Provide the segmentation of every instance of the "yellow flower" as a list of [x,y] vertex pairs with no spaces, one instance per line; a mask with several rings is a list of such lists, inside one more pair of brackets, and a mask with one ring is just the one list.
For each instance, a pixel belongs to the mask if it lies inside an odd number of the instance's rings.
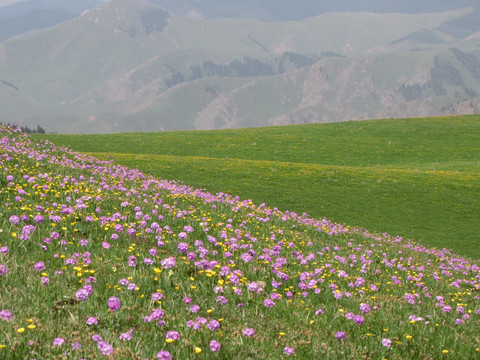
[[410,335],[406,335],[406,339],[409,340],[413,338],[414,337]]
[[444,355],[445,354],[448,354],[449,352],[449,350],[446,350],[446,349],[442,351]]
[[21,334],[22,333],[25,331],[25,328],[22,327],[22,328],[17,329],[17,332]]
[[195,347],[194,350],[195,354],[198,354],[202,352],[202,349],[199,347]]
[[30,324],[29,326],[28,324],[28,329],[32,330],[36,328],[36,325],[32,324]]

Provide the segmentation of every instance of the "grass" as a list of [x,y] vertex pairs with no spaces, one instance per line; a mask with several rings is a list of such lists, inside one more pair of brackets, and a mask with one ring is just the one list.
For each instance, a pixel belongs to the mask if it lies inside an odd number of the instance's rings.
[[230,130],[193,132],[138,133],[97,135],[44,135],[37,138],[47,138],[59,144],[134,168],[164,179],[180,179],[186,184],[212,192],[225,192],[281,209],[327,218],[337,222],[365,228],[374,232],[384,232],[414,239],[439,248],[453,248],[456,252],[478,258],[478,211],[480,204],[480,116],[465,116],[384,120]]
[[356,228],[278,210],[225,194],[215,195],[176,183],[162,180],[45,142],[37,143],[30,138],[3,127],[0,142],[0,298],[0,356],[7,360],[23,358],[63,358],[164,359],[277,359],[283,357],[341,359],[459,359],[479,357],[480,345],[477,334],[480,317],[480,266],[448,251],[425,247],[398,237],[370,233]]
[[11,129],[1,128],[0,145],[0,354],[1,359],[79,359],[107,357],[113,359],[275,359],[293,357],[299,359],[474,359],[480,357],[480,342],[477,335],[480,318],[480,268],[477,263],[447,251],[429,248],[402,238],[371,233],[356,228],[275,209],[225,194],[215,195],[176,183],[159,179],[45,142],[38,142]]

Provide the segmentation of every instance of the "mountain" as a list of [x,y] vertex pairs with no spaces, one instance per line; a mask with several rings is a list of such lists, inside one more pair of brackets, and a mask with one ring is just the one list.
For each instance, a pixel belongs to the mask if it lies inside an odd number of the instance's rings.
[[0,42],[12,37],[32,30],[45,29],[75,17],[84,11],[93,7],[99,6],[102,2],[95,0],[28,0],[13,3],[6,6],[0,7]]
[[383,13],[428,13],[445,11],[478,6],[478,0],[401,0],[337,0],[333,1],[327,0],[243,0],[239,1],[231,0],[149,0],[150,2],[163,7],[169,11],[179,15],[206,19],[229,18],[246,18],[264,21],[296,21],[330,12],[360,12]]
[[472,7],[425,14],[364,12],[327,12],[298,21],[270,22],[248,19],[202,19],[176,14],[152,3],[140,0],[113,0],[47,29],[23,34],[0,43],[0,121],[35,127],[39,124],[48,131],[67,132],[101,132],[223,128],[297,123],[479,112],[479,30],[472,18],[479,9]]

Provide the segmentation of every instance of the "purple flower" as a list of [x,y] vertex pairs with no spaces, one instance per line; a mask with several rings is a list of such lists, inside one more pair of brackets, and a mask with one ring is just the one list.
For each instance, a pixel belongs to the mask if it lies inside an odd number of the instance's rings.
[[5,321],[10,321],[12,319],[12,315],[10,311],[3,309],[5,310],[0,310],[0,319],[4,320]]
[[193,305],[191,305],[189,309],[189,311],[193,313],[197,313],[200,309],[200,306],[195,304]]
[[161,350],[161,351],[157,353],[156,358],[162,360],[172,360],[172,356],[169,352],[165,350]]
[[192,301],[192,299],[188,297],[184,297],[183,300],[183,302],[187,305],[191,303]]
[[391,340],[386,338],[383,338],[382,341],[381,340],[383,346],[389,348],[391,347]]
[[255,336],[255,332],[253,328],[246,328],[243,332],[243,334],[244,336],[253,337]]
[[368,304],[364,303],[362,303],[359,308],[362,313],[366,314],[370,312],[371,310],[370,306]]
[[89,296],[93,293],[93,286],[89,284],[85,284],[87,285],[84,285],[83,290],[84,288],[85,292],[86,290]]
[[188,244],[184,242],[180,242],[177,247],[177,249],[180,253],[184,253],[188,252],[189,248]]
[[165,313],[162,309],[154,309],[151,314],[150,316],[152,320],[158,320],[164,317]]
[[131,328],[128,332],[122,333],[119,337],[119,339],[123,341],[127,341],[131,340],[131,339],[133,335],[133,328]]
[[360,315],[356,315],[353,317],[353,321],[358,325],[363,325],[365,321],[364,317]]
[[38,262],[34,265],[34,269],[37,271],[41,271],[45,269],[46,268],[44,262]]
[[120,299],[114,296],[113,296],[109,298],[107,303],[108,307],[111,311],[117,311],[119,308],[120,310],[121,304]]
[[166,337],[167,340],[179,340],[180,338],[180,334],[176,331],[172,330],[167,332]]
[[163,298],[163,294],[158,292],[154,293],[153,292],[151,299],[152,297],[152,301],[157,301],[162,299]]
[[289,356],[294,355],[295,353],[295,349],[290,347],[286,346],[283,351],[283,353]]
[[88,291],[86,289],[82,288],[83,289],[78,290],[75,295],[76,295],[77,300],[82,301],[84,301],[88,299],[89,295]]
[[148,257],[145,257],[143,261],[145,265],[150,265],[154,264],[154,260]]
[[61,338],[62,337],[58,337],[53,340],[53,346],[60,346],[64,344],[65,343],[65,339]]
[[103,355],[111,355],[114,351],[113,347],[111,345],[104,341],[99,341],[97,344],[98,349],[102,352]]
[[340,340],[345,340],[346,338],[346,333],[342,331],[338,331],[335,335],[335,339]]
[[7,272],[7,268],[6,265],[2,264],[0,264],[0,276],[4,276]]
[[169,257],[167,258],[166,258],[161,261],[161,265],[166,269],[169,269],[176,266],[176,259],[173,257]]
[[443,312],[448,313],[453,309],[448,305],[444,305],[442,309]]
[[315,315],[317,315],[317,316],[321,314],[322,315],[324,315],[324,311],[321,309],[319,309],[315,311]]
[[209,345],[210,346],[210,350],[213,352],[218,352],[220,350],[221,346],[219,342],[215,340],[212,340]]
[[86,322],[87,325],[97,325],[98,323],[98,319],[95,317],[89,317]]
[[211,320],[208,324],[208,328],[213,331],[216,330],[218,330],[220,327],[220,323],[216,320]]
[[220,304],[221,305],[226,305],[228,303],[228,299],[224,296],[221,295],[216,298],[216,302]]
[[101,336],[97,334],[95,334],[91,337],[93,341],[98,342],[102,340]]
[[11,215],[9,219],[10,223],[14,225],[18,225],[20,222],[20,218],[16,215]]
[[415,304],[415,296],[409,293],[406,293],[404,297],[406,302],[410,304]]
[[265,299],[264,302],[264,306],[270,308],[274,306],[275,304],[273,300],[269,299]]
[[34,222],[38,223],[42,223],[44,220],[43,216],[41,215],[36,215],[34,218]]

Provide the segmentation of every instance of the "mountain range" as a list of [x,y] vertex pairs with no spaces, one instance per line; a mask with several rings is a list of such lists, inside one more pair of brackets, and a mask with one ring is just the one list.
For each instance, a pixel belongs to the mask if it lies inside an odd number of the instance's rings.
[[[480,23],[476,20],[480,14],[480,5],[475,1],[407,1],[340,0],[335,2],[303,0],[301,6],[290,0],[246,1],[204,0],[126,0],[98,1],[42,0],[44,8],[35,8],[29,0],[0,8],[0,37],[5,22],[17,25],[0,43],[0,121],[33,127],[39,125],[48,131],[85,133],[93,132],[145,131],[225,128],[384,118],[473,113],[480,112]],[[22,19],[30,18],[44,25],[25,29]]]

